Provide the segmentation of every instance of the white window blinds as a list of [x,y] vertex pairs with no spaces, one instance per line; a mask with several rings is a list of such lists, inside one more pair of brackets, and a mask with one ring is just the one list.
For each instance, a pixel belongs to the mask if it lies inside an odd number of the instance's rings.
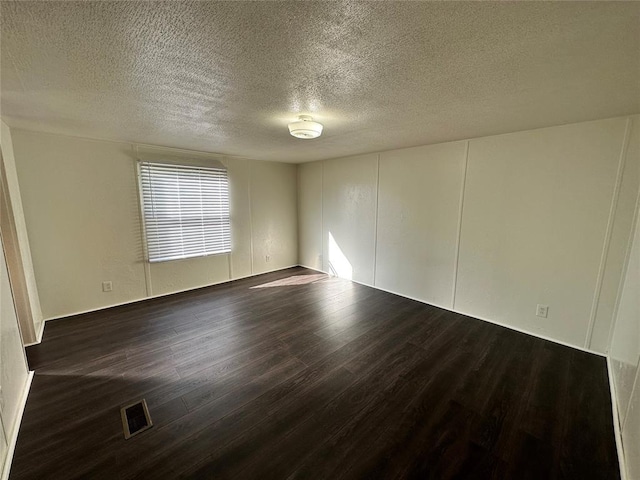
[[157,262],[231,252],[230,208],[227,171],[225,169],[147,162],[139,162],[148,261]]

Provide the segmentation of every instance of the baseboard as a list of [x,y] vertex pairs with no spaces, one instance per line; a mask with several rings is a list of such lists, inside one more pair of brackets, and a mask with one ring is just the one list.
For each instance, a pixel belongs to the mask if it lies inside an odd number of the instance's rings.
[[328,272],[325,272],[317,268],[301,264],[298,264],[297,266],[305,268],[316,271],[316,272],[325,274],[330,275]]
[[35,371],[30,371],[24,386],[20,401],[19,408],[16,418],[15,418],[11,429],[12,433],[11,437],[8,442],[8,447],[2,470],[1,480],[8,480],[13,457],[16,446],[21,423],[28,397],[29,392],[34,376]]
[[145,301],[177,294],[232,282],[235,281],[262,275],[292,268],[299,266],[300,265],[295,264],[289,266],[277,268],[267,271],[255,274],[251,274],[222,281],[196,287],[183,289],[161,294],[148,296],[141,298],[104,306],[57,316],[51,317],[44,319],[39,341],[25,346],[29,346],[40,342],[42,338],[42,334],[45,322],[91,313],[108,309],[125,305],[128,305]]
[[[430,304],[420,299],[389,290],[359,282],[354,280],[349,280],[355,283],[389,293],[413,300],[424,304],[429,305],[473,318],[510,329],[515,331],[558,344],[603,357],[606,359],[608,377],[612,406],[612,411],[615,439],[618,456],[620,475],[621,480],[626,480],[626,467],[622,439],[619,422],[619,414],[617,406],[617,398],[610,359],[608,355],[555,339],[493,320],[476,316],[469,313],[456,310],[439,305]],[[299,266],[315,271],[329,275],[331,274],[315,268],[300,264]]]
[[612,412],[616,445],[620,469],[620,474],[621,480],[626,480],[626,466],[621,432],[620,427],[619,414],[616,389],[613,374],[613,367],[612,367],[610,358],[608,355],[606,359],[610,391],[612,407]]
[[458,310],[452,310],[445,307],[439,307],[450,311],[474,318],[515,331],[525,334],[547,341],[584,352],[606,358],[606,354],[566,342],[518,327],[491,319],[480,317],[470,313]]
[[[399,296],[432,306],[510,329],[515,331],[558,344],[603,357],[606,359],[612,406],[612,411],[616,445],[618,454],[621,480],[626,480],[624,453],[619,423],[619,414],[617,406],[617,400],[610,359],[607,355],[575,345],[551,338],[507,324],[449,308],[440,305],[430,304],[420,299],[396,292],[354,280],[349,280],[355,283]],[[288,269],[298,266],[329,275],[332,274],[303,264],[299,264],[275,269],[257,274],[252,274],[190,289],[186,289],[174,292],[152,296],[112,305],[45,319],[40,330],[37,343],[41,342],[45,322],[51,320],[98,311],[110,308],[162,297],[222,284]],[[35,373],[30,371],[22,396],[19,411],[13,427],[13,434],[10,440],[6,457],[0,480],[8,480],[11,463],[17,440],[20,425],[26,404],[30,387]]]
[[[564,346],[576,349],[588,353],[600,356],[606,358],[606,354],[575,345],[537,333],[508,324],[494,320],[478,316],[471,313],[453,309],[445,306],[429,303],[423,300],[409,296],[405,294],[375,286],[354,280],[349,280],[355,283],[382,291],[396,295],[428,305],[432,306],[480,320],[512,330]],[[299,266],[330,275],[330,273],[300,264]]]
[[[416,301],[425,304],[470,317],[551,342],[599,356],[605,357],[606,361],[609,381],[615,437],[619,463],[621,480],[626,480],[626,473],[622,440],[619,423],[619,414],[617,406],[617,399],[610,358],[605,354],[571,344],[514,326],[440,305],[430,304],[421,299],[354,280],[349,280],[355,283]],[[257,274],[252,274],[202,286],[138,299],[98,308],[45,319],[42,323],[38,337],[38,341],[31,345],[41,342],[45,322],[71,316],[84,314],[115,307],[176,294],[222,284],[288,269],[298,266],[329,275],[331,274],[320,269],[301,264],[298,264],[271,270]],[[11,463],[17,440],[20,423],[23,415],[34,372],[30,372],[22,395],[20,407],[14,426],[0,480],[8,480]]]

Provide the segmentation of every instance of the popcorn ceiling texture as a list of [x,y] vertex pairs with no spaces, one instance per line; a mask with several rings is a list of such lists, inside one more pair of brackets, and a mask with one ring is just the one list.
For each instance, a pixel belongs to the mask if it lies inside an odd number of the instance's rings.
[[[12,127],[71,135],[163,145],[260,159],[298,162],[454,140],[640,112],[640,2],[567,3],[288,2],[85,2],[1,2],[2,118]],[[299,114],[310,114],[326,126],[322,138],[305,141],[291,137],[285,126]]]

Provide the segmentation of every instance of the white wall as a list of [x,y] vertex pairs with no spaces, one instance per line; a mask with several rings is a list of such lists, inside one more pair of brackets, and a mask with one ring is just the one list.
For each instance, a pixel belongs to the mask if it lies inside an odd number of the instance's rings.
[[[136,178],[134,145],[125,143],[109,142],[18,130],[12,130],[15,159],[43,315],[47,319],[211,284],[262,272],[286,267],[297,264],[296,169],[295,165],[227,158],[222,158],[229,170],[231,200],[233,254],[149,264],[143,258],[143,240]],[[102,281],[113,281],[113,292],[102,293]],[[264,260],[268,251],[269,263]]]
[[[630,199],[638,190],[638,182],[622,154],[632,121],[626,118],[616,118],[382,153],[306,164],[299,167],[299,217],[308,219],[300,225],[300,260],[306,265],[319,255],[324,254],[323,270],[328,271],[331,261],[327,246],[331,235],[337,246],[339,262],[352,266],[354,280],[579,347],[606,352],[617,288],[622,274],[622,258],[631,223]],[[548,318],[536,317],[536,304],[550,305]],[[310,192],[302,188],[313,184]]]
[[[457,292],[455,308],[462,312],[507,324],[574,345],[588,346],[587,336],[593,299],[596,286],[625,127],[625,119],[606,120],[471,140],[462,223]],[[549,318],[540,318],[535,315],[537,303],[549,305]]]
[[374,283],[374,264],[370,259],[374,259],[377,199],[378,156],[374,154],[327,161],[323,163],[322,178],[323,193],[322,197],[323,227],[322,248],[323,270],[369,285]]
[[2,472],[8,465],[6,456],[8,452],[8,445],[15,441],[19,425],[20,410],[25,400],[24,393],[28,378],[28,370],[21,339],[9,281],[7,267],[3,250],[0,254],[0,417],[2,428],[0,428],[0,478],[6,478],[7,471]]
[[[632,479],[640,476],[640,454],[630,446],[640,445],[640,387],[638,361],[640,350],[638,283],[640,250],[637,230],[633,249],[629,250],[640,180],[640,117],[603,120],[306,164],[294,165],[225,158],[231,180],[233,254],[150,265],[144,262],[133,145],[12,130],[15,160],[43,315],[50,318],[210,284],[300,263],[344,276],[360,282],[576,346],[607,352],[613,316],[620,299],[610,346],[626,455]],[[23,359],[16,351],[5,357],[15,346],[15,313],[5,312],[7,288],[2,289],[2,314],[10,333],[2,336],[2,368],[18,365],[20,384],[27,374]],[[547,319],[534,316],[537,302],[550,305]],[[114,292],[102,293],[101,282],[111,279]],[[5,348],[5,338],[13,338],[13,347]]]
[[[640,219],[640,195],[636,196],[635,236],[627,240],[629,245],[626,272],[620,292],[610,349],[610,357],[612,376],[618,413],[618,418],[627,470],[627,477],[631,480],[640,479]],[[640,172],[640,128],[635,128],[629,147],[629,153],[636,161],[628,166],[634,170],[637,176]]]
[[323,162],[312,162],[298,165],[298,240],[299,263],[318,270],[323,270],[322,261],[322,174]]
[[285,266],[297,265],[297,205],[296,201],[297,191],[297,176],[295,166],[290,164],[267,162],[250,162],[250,189],[252,220],[251,224],[253,241],[253,273],[261,273]]
[[625,144],[622,153],[622,160],[619,184],[616,200],[612,206],[612,213],[609,219],[611,223],[609,244],[602,266],[602,282],[597,301],[594,306],[593,317],[592,347],[600,350],[604,345],[609,346],[609,340],[613,318],[626,256],[633,228],[632,224],[640,187],[640,115],[632,118],[628,125]]
[[466,160],[466,142],[457,142],[381,153],[380,158],[380,168],[376,266],[375,285],[383,289],[400,293],[444,308],[452,308],[459,211]]
[[610,356],[617,403],[619,422],[622,435],[626,461],[630,479],[640,479],[640,335],[640,222],[638,222],[635,236],[623,287],[612,340]]

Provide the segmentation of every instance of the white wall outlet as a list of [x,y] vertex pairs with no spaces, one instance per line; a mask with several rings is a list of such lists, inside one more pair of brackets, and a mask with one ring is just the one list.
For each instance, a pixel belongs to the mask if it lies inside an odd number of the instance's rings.
[[111,281],[106,281],[102,283],[102,291],[105,292],[111,292],[113,288],[112,283]]
[[536,316],[544,318],[547,318],[548,314],[548,309],[549,309],[548,305],[537,304],[536,311]]
[[267,263],[270,262],[270,255],[265,255],[265,260]]

